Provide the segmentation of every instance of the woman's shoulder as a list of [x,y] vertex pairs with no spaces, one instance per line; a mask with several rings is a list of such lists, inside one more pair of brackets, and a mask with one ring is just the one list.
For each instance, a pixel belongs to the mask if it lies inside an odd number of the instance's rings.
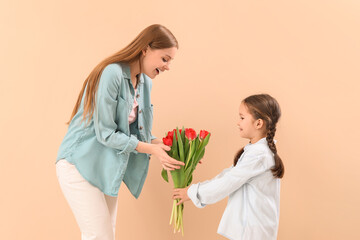
[[125,66],[122,65],[124,64],[118,63],[110,63],[112,64],[108,64],[104,69],[103,72],[106,73],[121,74],[119,75],[123,74]]
[[110,84],[114,84],[119,85],[123,78],[130,78],[130,70],[126,68],[129,67],[121,63],[110,63],[112,64],[108,64],[103,70],[101,74],[101,81]]

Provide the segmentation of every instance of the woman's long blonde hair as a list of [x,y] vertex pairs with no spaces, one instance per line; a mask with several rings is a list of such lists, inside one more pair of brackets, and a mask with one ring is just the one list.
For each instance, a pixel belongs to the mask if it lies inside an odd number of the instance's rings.
[[90,121],[93,115],[95,106],[95,95],[97,90],[100,77],[105,67],[110,64],[115,63],[121,62],[129,64],[138,61],[142,53],[142,50],[145,50],[148,46],[153,49],[161,49],[174,47],[178,48],[178,43],[174,35],[165,27],[159,24],[154,24],[144,29],[131,43],[121,50],[109,57],[100,62],[92,71],[89,75],[84,82],[76,103],[72,113],[69,122],[66,123],[69,124],[77,112],[84,94],[86,87],[86,91],[84,101],[84,107],[83,120],[88,119],[88,123]]

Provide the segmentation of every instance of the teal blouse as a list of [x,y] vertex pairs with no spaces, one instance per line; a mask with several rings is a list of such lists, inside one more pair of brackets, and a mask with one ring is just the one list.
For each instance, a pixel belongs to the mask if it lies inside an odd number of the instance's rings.
[[142,189],[148,171],[149,163],[149,154],[139,153],[135,150],[139,141],[150,143],[154,138],[151,133],[153,118],[153,107],[150,96],[152,84],[151,78],[144,74],[140,75],[137,91],[138,112],[136,121],[129,125],[128,118],[133,106],[135,91],[131,81],[130,68],[127,64],[121,63],[114,63],[105,67],[101,75],[96,96],[96,103],[93,116],[90,122],[82,121],[84,96],[83,97],[78,111],[69,124],[68,130],[60,146],[56,160],[65,159],[76,166],[79,172],[88,182],[97,187],[105,194],[111,196],[117,196],[121,182],[124,181],[126,185],[134,197],[138,198]]

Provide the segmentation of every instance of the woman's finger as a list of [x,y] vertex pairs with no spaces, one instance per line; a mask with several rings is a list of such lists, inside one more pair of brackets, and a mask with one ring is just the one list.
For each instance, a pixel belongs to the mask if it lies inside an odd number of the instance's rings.
[[185,165],[185,163],[177,160],[173,158],[172,158],[169,156],[167,156],[166,160],[170,163],[178,165]]
[[173,169],[168,167],[169,166],[167,166],[163,164],[162,165],[162,166],[165,170],[170,171],[174,170]]
[[162,149],[166,151],[170,151],[171,149],[169,146],[162,144],[160,145]]
[[171,168],[171,170],[180,169],[180,166],[176,165],[166,162],[164,162],[163,165],[165,165],[169,168]]
[[181,168],[180,167],[175,165],[170,164],[166,162],[165,161],[162,165],[167,167],[169,169],[166,169],[171,171],[177,169]]

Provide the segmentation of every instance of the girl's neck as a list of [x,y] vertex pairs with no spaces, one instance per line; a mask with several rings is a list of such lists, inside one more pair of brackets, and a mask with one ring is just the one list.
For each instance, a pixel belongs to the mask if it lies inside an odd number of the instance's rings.
[[261,139],[267,136],[265,135],[267,134],[263,134],[256,136],[250,139],[250,143],[253,144],[257,142]]

